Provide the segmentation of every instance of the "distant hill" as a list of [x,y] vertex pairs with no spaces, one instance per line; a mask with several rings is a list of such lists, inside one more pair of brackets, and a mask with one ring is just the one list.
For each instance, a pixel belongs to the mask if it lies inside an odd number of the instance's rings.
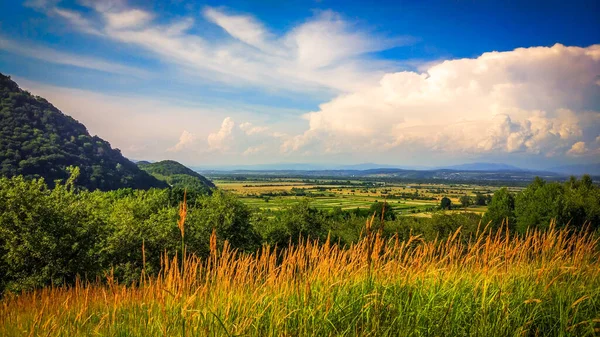
[[229,177],[266,177],[270,176],[274,177],[303,178],[325,178],[348,179],[355,177],[374,179],[382,179],[392,181],[402,181],[425,182],[436,181],[473,183],[474,182],[515,182],[528,183],[537,176],[549,180],[563,180],[567,178],[563,175],[550,172],[527,171],[523,170],[519,171],[489,171],[467,170],[440,169],[432,170],[419,170],[388,168],[377,168],[379,169],[357,170],[242,170],[226,171],[212,170],[203,171],[203,173],[214,176]]
[[557,167],[549,168],[548,171],[569,175],[579,175],[588,174],[596,176],[600,175],[600,163],[595,163],[591,164],[578,164],[561,166]]
[[466,164],[447,166],[442,167],[439,169],[447,169],[461,171],[492,171],[496,172],[507,171],[511,171],[515,172],[522,171],[528,171],[518,167],[510,165],[505,164],[493,163],[468,163]]
[[141,169],[147,172],[156,178],[165,182],[172,186],[177,187],[203,190],[207,192],[216,186],[212,182],[203,176],[176,161],[168,160],[164,160],[156,163],[152,163],[145,161],[139,161],[137,164]]
[[379,169],[393,169],[430,171],[434,170],[447,169],[461,171],[491,171],[495,172],[506,171],[530,171],[512,165],[493,163],[471,163],[449,166],[439,166],[439,167],[420,165],[390,164],[367,163],[351,164],[326,164],[304,163],[280,163],[270,164],[248,165],[211,166],[193,167],[199,171],[271,171],[351,171],[355,170],[359,171]]
[[302,163],[275,163],[271,164],[239,165],[200,166],[191,167],[201,172],[206,171],[238,171],[242,170],[253,171],[313,171],[336,170],[362,170],[384,168],[415,169],[415,170],[424,169],[430,169],[430,167],[419,165],[413,166],[384,164],[370,163],[350,164],[332,164]]
[[153,187],[167,187],[167,184],[139,169],[137,165],[125,158],[118,149],[113,149],[108,142],[96,136],[91,136],[84,125],[64,114],[46,100],[21,89],[7,76],[0,74],[0,175],[7,176],[23,175],[27,177],[43,177],[49,185],[53,185],[55,180],[65,180],[68,176],[67,166],[76,166],[80,168],[80,176],[76,183],[91,190],[109,190],[127,187],[138,189],[145,189]]

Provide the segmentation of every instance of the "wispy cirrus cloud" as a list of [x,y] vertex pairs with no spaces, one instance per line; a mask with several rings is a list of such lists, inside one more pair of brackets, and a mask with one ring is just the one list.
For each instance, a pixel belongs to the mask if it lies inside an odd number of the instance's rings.
[[10,53],[51,63],[74,66],[80,68],[90,69],[109,73],[126,75],[141,78],[148,78],[152,75],[149,71],[135,67],[101,59],[98,58],[64,52],[38,45],[31,44],[21,41],[17,42],[0,35],[0,49]]
[[[286,90],[296,92],[321,90],[326,89],[333,93],[354,91],[370,83],[374,83],[391,67],[391,63],[369,57],[370,53],[412,43],[413,39],[406,37],[391,37],[380,36],[361,31],[357,26],[344,20],[339,14],[328,11],[320,12],[305,22],[298,25],[282,35],[273,34],[261,23],[249,15],[233,15],[222,9],[207,7],[203,10],[201,17],[188,17],[169,23],[158,22],[155,14],[138,8],[131,8],[119,1],[108,4],[104,2],[82,2],[93,10],[93,15],[65,9],[57,5],[44,7],[47,13],[57,13],[81,32],[102,36],[113,41],[136,47],[151,53],[163,62],[194,71],[195,75],[209,81],[238,85],[259,86],[269,90]],[[197,19],[212,23],[226,34],[221,40],[210,39],[200,34],[189,33]]]

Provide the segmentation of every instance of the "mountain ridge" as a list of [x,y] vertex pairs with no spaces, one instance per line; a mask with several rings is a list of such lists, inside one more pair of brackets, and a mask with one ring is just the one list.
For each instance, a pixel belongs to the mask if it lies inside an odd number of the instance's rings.
[[81,174],[75,183],[90,190],[111,190],[122,188],[148,189],[154,187],[168,187],[165,183],[160,181],[138,168],[136,164],[124,157],[118,149],[113,149],[109,142],[97,136],[91,136],[85,126],[73,118],[63,113],[44,98],[35,96],[19,87],[10,77],[0,73],[0,175],[8,177],[20,175],[30,178],[44,178],[47,184],[51,186],[58,180],[65,180],[69,175],[68,166],[78,166]]

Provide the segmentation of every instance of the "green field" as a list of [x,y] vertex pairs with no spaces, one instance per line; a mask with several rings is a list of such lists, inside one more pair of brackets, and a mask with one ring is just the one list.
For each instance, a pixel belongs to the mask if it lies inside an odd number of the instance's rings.
[[[430,216],[438,207],[442,198],[446,197],[451,198],[455,211],[467,211],[477,213],[484,213],[487,207],[472,205],[463,208],[459,198],[466,195],[472,198],[478,193],[486,195],[493,193],[498,187],[478,185],[454,184],[405,184],[376,181],[321,179],[308,180],[302,179],[265,178],[260,180],[230,180],[214,177],[213,180],[219,188],[233,193],[239,196],[244,203],[251,207],[269,211],[279,211],[305,198],[310,198],[312,207],[323,210],[332,210],[339,207],[343,210],[350,210],[358,208],[367,209],[375,202],[387,201],[397,215],[410,216]],[[520,188],[510,188],[516,191]]]

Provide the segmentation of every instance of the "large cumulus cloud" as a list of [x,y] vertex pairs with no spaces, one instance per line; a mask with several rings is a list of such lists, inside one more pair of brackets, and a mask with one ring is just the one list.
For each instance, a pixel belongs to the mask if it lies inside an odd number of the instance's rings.
[[[568,152],[583,155],[597,152],[592,146],[599,147],[595,140],[600,134],[600,44],[585,48],[556,45],[549,47],[522,48],[506,52],[491,52],[472,59],[449,60],[432,66],[423,73],[401,72],[386,74],[376,86],[338,97],[320,106],[320,110],[306,114],[309,126],[307,131],[284,142],[281,148],[283,152],[306,151],[319,148],[329,152],[386,151],[418,148],[432,151],[478,153],[505,153],[522,152],[542,154],[548,156],[563,155]],[[582,142],[591,146],[578,145],[572,150],[573,145]]]

